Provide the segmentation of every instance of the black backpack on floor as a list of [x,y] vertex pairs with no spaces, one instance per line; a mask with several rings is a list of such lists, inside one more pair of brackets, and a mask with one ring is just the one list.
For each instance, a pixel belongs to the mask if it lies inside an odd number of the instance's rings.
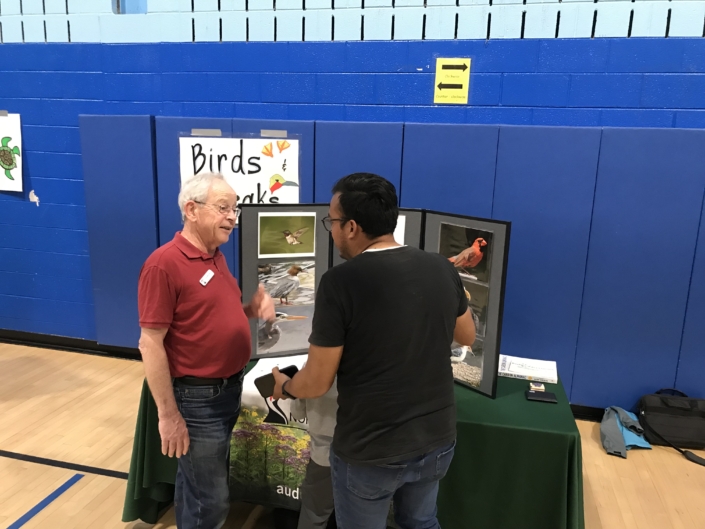
[[662,389],[653,394],[643,396],[638,403],[639,421],[643,428],[645,437],[648,442],[655,445],[670,446],[677,450],[689,460],[698,464],[705,466],[705,459],[681,448],[700,449],[705,449],[705,399],[698,399],[690,398],[684,393],[674,389]]

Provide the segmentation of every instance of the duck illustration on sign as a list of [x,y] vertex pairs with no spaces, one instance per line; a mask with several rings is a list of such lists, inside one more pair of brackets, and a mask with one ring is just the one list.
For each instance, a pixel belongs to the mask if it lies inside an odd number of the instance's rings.
[[264,146],[262,150],[262,154],[269,157],[273,157],[273,147],[271,142]]
[[272,194],[279,189],[285,186],[290,186],[299,187],[297,183],[290,181],[288,181],[283,177],[279,174],[274,174],[270,179],[270,191]]

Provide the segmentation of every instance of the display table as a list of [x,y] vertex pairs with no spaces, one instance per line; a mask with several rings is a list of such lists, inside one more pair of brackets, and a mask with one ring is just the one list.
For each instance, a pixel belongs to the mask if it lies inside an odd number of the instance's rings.
[[[492,400],[461,386],[455,386],[458,409],[458,440],[454,460],[447,476],[441,483],[438,501],[439,520],[444,529],[526,529],[532,527],[544,529],[584,529],[581,440],[562,385],[546,385],[546,389],[558,395],[558,405],[527,401],[523,395],[528,382],[499,377],[496,400]],[[156,406],[145,382],[141,399],[122,521],[132,521],[139,518],[148,523],[155,523],[161,510],[172,501],[177,460],[162,456],[157,424]]]
[[581,439],[562,384],[545,384],[546,390],[557,394],[558,405],[525,400],[524,392],[529,385],[526,381],[499,377],[496,400],[491,400],[464,387],[456,386],[458,440],[454,459],[446,478],[441,481],[438,502],[438,517],[443,529],[526,529],[530,528],[553,529],[584,529]]

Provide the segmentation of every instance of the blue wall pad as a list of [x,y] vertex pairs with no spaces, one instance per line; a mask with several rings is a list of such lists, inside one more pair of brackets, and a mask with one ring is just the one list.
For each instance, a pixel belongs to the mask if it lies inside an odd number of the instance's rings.
[[157,221],[153,148],[153,122],[150,116],[83,116],[79,118],[81,134],[89,240],[94,298],[97,342],[107,345],[129,347],[137,347],[140,333],[137,306],[137,282],[142,265],[151,252],[157,248]]
[[336,181],[342,177],[355,172],[369,172],[379,174],[393,183],[399,193],[400,188],[403,128],[403,123],[324,122],[316,122],[315,174],[316,174],[314,199],[318,203],[327,203],[332,196],[331,190]]
[[512,227],[501,346],[503,354],[523,357],[556,360],[561,378],[568,394],[571,387],[581,305],[601,133],[598,128],[528,127],[505,126],[500,129],[493,211],[494,218],[512,221]]
[[572,396],[572,403],[601,407],[616,405],[627,408],[634,406],[640,396],[674,384],[705,184],[705,131],[669,129],[625,129],[603,129],[587,267]]
[[[206,129],[220,129],[225,138],[232,134],[232,119],[218,118],[200,118],[156,117],[156,138],[159,224],[159,244],[162,245],[172,240],[176,232],[181,230],[183,226],[177,201],[180,188],[179,151],[179,137],[183,135],[190,135],[193,128]],[[228,242],[220,248],[226,258],[230,270],[237,278],[237,261],[234,259],[237,233],[233,232]]]
[[402,181],[402,206],[412,208],[421,208],[487,218],[491,217],[499,127],[490,125],[420,124],[405,124]]
[[700,231],[691,281],[681,350],[676,383],[676,387],[690,396],[698,398],[705,398],[705,209],[701,218]]

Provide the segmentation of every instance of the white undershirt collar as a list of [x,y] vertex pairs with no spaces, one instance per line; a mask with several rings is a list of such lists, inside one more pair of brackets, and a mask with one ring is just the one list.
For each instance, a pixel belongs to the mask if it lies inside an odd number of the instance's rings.
[[390,247],[385,248],[371,249],[364,250],[363,253],[372,252],[381,252],[383,251],[397,249],[406,247],[406,245],[402,245],[398,246]]

